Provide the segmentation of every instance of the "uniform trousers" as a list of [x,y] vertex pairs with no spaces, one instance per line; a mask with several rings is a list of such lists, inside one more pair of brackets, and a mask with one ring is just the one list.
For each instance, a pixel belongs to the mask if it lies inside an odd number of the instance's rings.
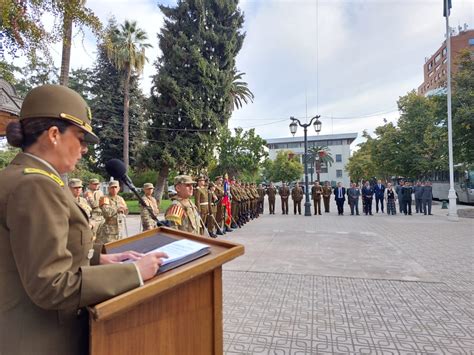
[[263,215],[264,209],[264,200],[258,200],[258,213],[262,213]]
[[423,211],[423,202],[422,198],[416,198],[415,201],[416,213],[422,213]]
[[269,212],[270,214],[274,214],[275,212],[275,198],[269,198],[268,203],[269,201]]
[[284,198],[282,196],[281,200],[282,208],[282,214],[288,214],[288,197]]
[[314,207],[314,212],[315,216],[317,214],[321,215],[321,198],[317,198],[319,199],[313,199]]
[[324,206],[326,214],[327,213],[331,212],[330,211],[330,197],[323,197]]
[[410,199],[404,199],[403,210],[405,215],[409,214],[410,216],[412,213],[412,207],[411,209],[412,204],[412,200]]
[[293,201],[294,208],[294,212],[295,216],[298,210],[298,214],[302,215],[301,214],[301,200],[298,201]]

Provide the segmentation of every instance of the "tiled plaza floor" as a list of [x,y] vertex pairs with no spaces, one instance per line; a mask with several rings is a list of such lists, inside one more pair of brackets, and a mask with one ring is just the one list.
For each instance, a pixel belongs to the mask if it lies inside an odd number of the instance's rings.
[[224,266],[224,330],[225,354],[474,354],[474,323],[472,303],[473,282],[472,278],[474,219],[462,219],[458,222],[448,222],[444,211],[435,206],[435,216],[388,216],[380,214],[373,216],[338,216],[334,213],[309,217],[277,214],[258,219],[224,238],[245,244],[247,254]]

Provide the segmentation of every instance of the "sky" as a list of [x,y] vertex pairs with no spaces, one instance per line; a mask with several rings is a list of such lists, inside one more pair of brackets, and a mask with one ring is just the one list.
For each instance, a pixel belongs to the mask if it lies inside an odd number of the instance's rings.
[[[362,141],[361,134],[364,129],[371,132],[385,120],[395,122],[399,116],[397,109],[397,99],[419,86],[423,80],[423,64],[441,45],[445,37],[445,22],[441,0],[241,0],[240,7],[245,17],[244,31],[246,35],[243,47],[237,58],[237,70],[245,73],[244,79],[255,96],[254,102],[234,112],[228,127],[255,128],[257,133],[264,138],[277,138],[290,136],[289,130],[290,116],[298,117],[303,123],[316,115],[321,115],[322,127],[321,134],[358,133],[359,137],[353,146]],[[141,86],[148,95],[154,68],[151,63],[160,55],[156,36],[163,24],[163,17],[157,4],[174,5],[175,0],[88,0],[87,4],[105,24],[112,15],[121,23],[126,19],[137,21],[139,27],[146,31],[153,47],[146,52],[149,61],[144,70]],[[96,41],[87,30],[84,35],[77,32],[74,38],[71,68],[93,66],[96,54]],[[474,28],[474,0],[453,0],[450,21],[451,28],[467,23],[470,29]],[[59,68],[61,51],[59,44],[53,51]],[[302,136],[304,130],[300,127],[295,136]],[[308,135],[313,135],[314,131],[310,127]]]

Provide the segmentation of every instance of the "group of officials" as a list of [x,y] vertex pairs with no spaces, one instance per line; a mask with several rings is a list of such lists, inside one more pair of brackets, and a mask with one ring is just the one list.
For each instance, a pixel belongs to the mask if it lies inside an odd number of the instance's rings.
[[[373,201],[375,198],[375,204],[376,214],[380,210],[383,214],[385,207],[388,215],[396,215],[396,201],[398,200],[400,213],[407,215],[412,215],[412,202],[415,201],[415,207],[416,213],[427,215],[432,215],[431,211],[433,195],[431,181],[424,182],[418,181],[414,187],[411,182],[402,180],[398,186],[394,187],[389,182],[386,187],[380,179],[376,183],[372,184],[368,181],[364,182],[362,186],[352,182],[349,188],[343,187],[341,182],[338,182],[336,187],[332,188],[328,180],[322,187],[317,180],[311,188],[311,197],[313,201],[314,211],[314,215],[321,215],[321,200],[323,200],[325,214],[330,212],[330,201],[331,195],[333,195],[338,209],[338,215],[344,215],[344,206],[346,199],[350,209],[351,215],[360,215],[359,210],[359,200],[362,200],[362,210],[365,215],[373,215],[372,210]],[[265,189],[260,184],[258,189],[263,191],[260,196],[268,195],[269,211],[270,214],[275,214],[275,201],[277,193],[280,195],[281,201],[282,214],[288,214],[288,202],[291,196],[294,208],[294,214],[301,214],[301,205],[304,194],[302,187],[297,182],[291,190],[284,182],[280,188],[276,188],[272,182]],[[263,204],[264,202],[263,197],[258,201],[261,207],[260,212],[263,213]]]

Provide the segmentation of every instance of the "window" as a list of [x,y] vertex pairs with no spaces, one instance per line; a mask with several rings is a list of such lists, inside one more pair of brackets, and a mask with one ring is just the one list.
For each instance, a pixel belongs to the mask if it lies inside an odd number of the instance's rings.
[[336,162],[342,162],[342,154],[336,154]]
[[431,70],[433,66],[433,62],[430,62],[428,65],[428,70]]
[[328,141],[328,146],[335,145],[342,145],[342,140],[332,140]]
[[438,63],[441,58],[441,53],[439,53],[435,58],[435,63]]
[[338,178],[342,178],[343,174],[342,175],[342,170],[336,170],[336,177]]
[[468,41],[468,42],[470,46],[474,46],[474,38],[470,38]]
[[446,56],[447,52],[447,48],[445,48],[447,47],[443,48],[442,53],[443,56]]
[[302,144],[303,143],[288,143],[288,148],[300,148]]

